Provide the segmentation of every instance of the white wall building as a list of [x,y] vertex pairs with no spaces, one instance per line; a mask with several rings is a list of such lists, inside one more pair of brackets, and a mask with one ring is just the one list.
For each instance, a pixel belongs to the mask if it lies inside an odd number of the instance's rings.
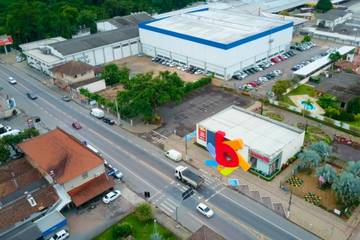
[[317,20],[316,25],[323,27],[330,28],[328,29],[334,30],[335,26],[343,23],[351,19],[352,17],[352,12],[347,11],[343,10],[336,9],[332,9],[327,12],[323,14],[319,14],[317,17]]
[[190,65],[198,67],[206,71],[215,73],[216,76],[226,79],[230,79],[235,71],[240,70],[288,49],[292,38],[293,26],[293,22],[220,10],[206,10],[190,12],[161,19],[153,20],[139,24],[139,30],[143,53],[150,56],[161,56]]
[[231,106],[206,119],[198,123],[196,127],[196,142],[202,146],[206,147],[210,143],[215,147],[215,132],[220,131],[226,132],[225,138],[231,140],[242,139],[249,153],[243,155],[248,157],[248,161],[254,169],[265,175],[271,175],[285,163],[290,158],[300,151],[304,141],[305,132],[301,130],[270,119],[260,115],[235,106]]

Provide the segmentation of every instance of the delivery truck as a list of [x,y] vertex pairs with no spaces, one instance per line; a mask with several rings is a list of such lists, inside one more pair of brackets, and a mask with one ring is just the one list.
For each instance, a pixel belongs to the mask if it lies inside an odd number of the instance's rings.
[[200,187],[204,182],[204,180],[202,177],[195,173],[187,167],[183,166],[177,166],[175,169],[175,175],[177,179],[192,187],[196,189]]

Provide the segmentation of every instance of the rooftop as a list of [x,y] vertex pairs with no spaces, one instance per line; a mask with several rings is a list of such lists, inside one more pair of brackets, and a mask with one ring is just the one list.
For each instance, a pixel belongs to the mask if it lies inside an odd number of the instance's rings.
[[188,240],[225,240],[225,238],[224,238],[217,233],[215,231],[204,225],[200,228],[187,239]]
[[107,45],[114,44],[120,42],[138,37],[139,35],[138,27],[134,25],[128,27],[120,29],[111,30],[111,31],[102,32],[68,40],[51,44],[48,46],[52,47],[63,55],[65,56],[77,53]]
[[81,81],[76,82],[71,84],[70,85],[71,88],[76,89],[83,86],[93,83],[103,80],[102,78],[98,77],[93,77],[95,78],[88,79]]
[[333,74],[331,78],[327,78],[323,77],[322,76],[321,81],[318,85],[314,86],[320,91],[325,93],[329,93],[337,97],[340,101],[345,102],[347,102],[354,97],[359,96],[360,96],[360,78],[358,75],[344,72],[340,72],[342,73],[337,73]]
[[230,44],[257,34],[262,34],[268,31],[275,32],[292,26],[292,22],[252,15],[250,15],[221,10],[210,10],[208,11],[200,11],[181,14],[140,24],[140,28],[144,28],[150,30],[168,34],[170,33],[180,35],[179,37],[192,37],[225,45]]
[[138,13],[137,13],[125,16],[117,16],[110,19],[98,21],[101,22],[108,22],[117,27],[118,28],[126,27],[130,25],[136,25],[136,27],[139,23],[150,20],[154,19],[147,13],[145,12],[140,12]]
[[251,149],[268,156],[272,156],[280,151],[283,147],[285,145],[297,138],[303,131],[254,113],[236,106],[231,106],[202,121],[198,125],[212,131],[224,131],[226,134],[226,138],[230,140],[239,138],[243,139],[244,143]]
[[69,134],[59,128],[58,128],[47,133],[28,140],[18,145],[25,154],[26,158],[37,165],[41,169],[54,178],[58,183],[62,184],[77,177],[104,163],[101,158],[91,151],[78,140]]
[[317,19],[332,21],[339,18],[343,17],[347,14],[351,13],[351,12],[343,10],[337,9],[332,9],[327,12],[322,14],[317,15]]
[[41,61],[49,65],[57,64],[62,62],[65,60],[61,58],[51,54],[45,54],[39,49],[32,49],[30,50],[24,52],[24,53],[29,56],[33,58]]
[[55,67],[50,70],[54,73],[58,73],[63,74],[70,76],[74,76],[80,74],[85,73],[92,70],[94,70],[96,69],[92,66],[88,64],[82,62],[76,61],[70,61],[66,63]]
[[58,197],[54,188],[50,185],[42,188],[36,191],[31,193],[33,199],[36,204],[35,206],[31,206],[30,203],[25,194],[22,194],[22,197],[13,202],[9,205],[1,209],[0,210],[0,230],[6,229],[18,222],[22,221],[28,218],[33,214],[40,212],[49,208],[54,205],[58,201]]
[[51,38],[35,41],[19,45],[19,47],[23,50],[21,51],[26,51],[34,49],[42,46],[46,46],[46,45],[58,42],[65,41],[66,39],[62,37],[53,37],[55,38]]

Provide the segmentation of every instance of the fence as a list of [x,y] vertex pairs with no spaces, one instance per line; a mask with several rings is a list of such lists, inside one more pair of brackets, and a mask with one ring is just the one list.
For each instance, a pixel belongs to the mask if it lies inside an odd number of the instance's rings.
[[278,106],[299,114],[303,114],[307,117],[323,123],[330,126],[334,127],[349,133],[356,136],[360,136],[360,130],[355,128],[344,122],[336,120],[320,115],[312,113],[306,113],[308,112],[303,113],[303,110],[294,106],[290,106],[288,105],[272,99],[269,99],[269,103],[273,105]]

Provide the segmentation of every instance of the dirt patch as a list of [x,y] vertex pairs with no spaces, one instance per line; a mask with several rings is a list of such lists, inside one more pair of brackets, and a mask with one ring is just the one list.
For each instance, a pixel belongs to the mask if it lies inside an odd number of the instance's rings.
[[336,197],[334,192],[330,188],[324,189],[325,190],[320,189],[317,176],[315,175],[315,171],[313,171],[309,174],[306,172],[302,172],[295,175],[295,177],[296,177],[302,180],[302,184],[301,185],[296,187],[291,185],[287,183],[287,187],[296,195],[302,198],[303,198],[310,193],[314,193],[316,196],[320,197],[320,204],[328,210],[333,212],[333,209],[340,209],[341,207],[336,201]]
[[184,82],[194,82],[204,76],[202,75],[196,75],[181,71],[181,70],[176,69],[176,67],[170,67],[166,66],[156,63],[152,62],[150,57],[131,56],[117,61],[112,62],[116,64],[120,67],[123,66],[127,66],[130,70],[131,77],[132,76],[142,73],[152,72],[157,75],[159,72],[164,71],[176,72]]
[[111,100],[115,100],[116,97],[118,92],[124,90],[124,88],[122,84],[118,84],[118,85],[106,88],[106,89],[99,92],[97,93],[99,94],[107,99]]

